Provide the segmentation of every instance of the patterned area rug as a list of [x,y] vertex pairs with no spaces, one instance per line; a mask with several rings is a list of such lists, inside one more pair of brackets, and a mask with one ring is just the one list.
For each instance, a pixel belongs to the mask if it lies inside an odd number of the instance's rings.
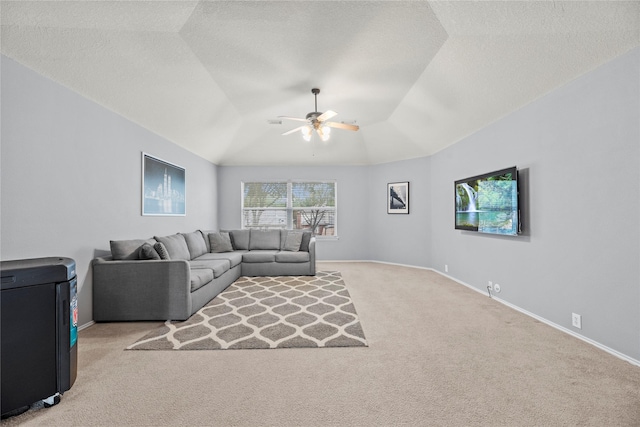
[[241,277],[189,319],[182,322],[167,321],[162,327],[148,334],[126,349],[130,350],[191,350],[284,348],[307,347],[339,347],[368,346],[354,306],[340,273],[335,271],[322,271],[313,276]]

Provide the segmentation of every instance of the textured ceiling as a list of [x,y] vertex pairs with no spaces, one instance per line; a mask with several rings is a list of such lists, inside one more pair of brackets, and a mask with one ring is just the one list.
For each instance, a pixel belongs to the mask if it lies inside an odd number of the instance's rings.
[[[163,1],[47,1],[1,1],[1,52],[7,56],[214,163],[256,165],[372,164],[431,155],[620,54],[640,45],[640,1],[538,1]],[[318,111],[334,110],[340,113],[333,120],[359,124],[358,133],[335,129],[329,142],[304,142],[300,134],[280,135],[300,123],[289,121],[270,125],[280,115],[303,117],[314,109],[313,87],[319,87]]]

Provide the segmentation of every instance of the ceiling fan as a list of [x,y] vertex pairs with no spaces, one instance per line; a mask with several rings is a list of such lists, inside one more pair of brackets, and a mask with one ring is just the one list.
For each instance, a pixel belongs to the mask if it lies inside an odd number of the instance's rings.
[[315,130],[322,141],[327,141],[330,137],[331,128],[335,128],[354,131],[360,130],[358,125],[326,121],[337,115],[337,113],[331,110],[321,113],[317,111],[317,96],[320,92],[319,88],[314,88],[310,91],[314,94],[315,100],[315,111],[307,114],[305,119],[285,116],[278,116],[279,118],[305,122],[307,123],[284,133],[281,135],[288,135],[300,130],[306,142],[311,140],[312,131]]

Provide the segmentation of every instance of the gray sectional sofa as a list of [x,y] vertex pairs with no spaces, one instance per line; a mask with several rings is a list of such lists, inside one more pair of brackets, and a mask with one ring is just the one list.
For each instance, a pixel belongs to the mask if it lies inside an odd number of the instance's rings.
[[315,239],[309,231],[291,230],[256,230],[206,231],[198,230],[191,233],[181,233],[148,239],[111,241],[111,256],[95,258],[92,263],[93,279],[93,316],[95,321],[186,320],[241,276],[262,276],[315,275]]

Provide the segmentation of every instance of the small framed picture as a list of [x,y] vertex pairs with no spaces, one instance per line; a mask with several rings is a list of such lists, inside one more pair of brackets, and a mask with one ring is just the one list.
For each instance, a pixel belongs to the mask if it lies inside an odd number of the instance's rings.
[[171,216],[186,216],[186,208],[185,197],[186,193],[185,180],[185,169],[181,167],[163,160],[151,156],[142,152],[142,215]]
[[387,187],[387,214],[409,214],[409,182],[398,182],[396,183],[389,183]]

